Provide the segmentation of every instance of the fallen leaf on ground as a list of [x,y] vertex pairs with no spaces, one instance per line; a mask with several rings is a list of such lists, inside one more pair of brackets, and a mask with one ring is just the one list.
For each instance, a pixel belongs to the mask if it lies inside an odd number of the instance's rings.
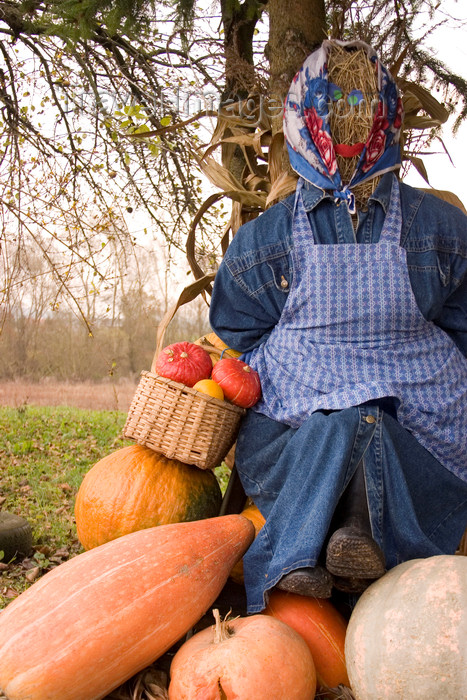
[[36,566],[35,568],[29,569],[25,575],[25,578],[30,582],[32,582],[36,580],[40,573],[40,567]]
[[12,599],[16,598],[19,594],[19,592],[14,589],[10,587],[9,587],[2,590],[2,594],[5,598]]

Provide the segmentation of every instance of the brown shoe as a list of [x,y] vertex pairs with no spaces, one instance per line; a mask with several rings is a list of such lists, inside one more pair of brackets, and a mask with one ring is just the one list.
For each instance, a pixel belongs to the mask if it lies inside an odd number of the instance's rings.
[[382,551],[370,535],[355,527],[342,527],[335,531],[328,542],[326,553],[326,569],[334,575],[340,577],[358,579],[378,579],[385,573],[385,560]]
[[287,574],[276,584],[276,588],[285,591],[309,597],[323,598],[327,598],[331,597],[333,583],[333,579],[329,572],[324,568],[319,565],[314,567],[297,569]]

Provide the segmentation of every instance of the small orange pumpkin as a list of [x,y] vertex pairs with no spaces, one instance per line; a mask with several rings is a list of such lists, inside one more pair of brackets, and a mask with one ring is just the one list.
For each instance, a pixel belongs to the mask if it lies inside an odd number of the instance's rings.
[[[255,528],[255,537],[257,535],[265,523],[265,519],[255,504],[250,504],[245,507],[241,514],[252,522]],[[243,565],[243,560],[240,560],[233,568],[230,574],[230,576],[237,584],[244,584]]]
[[171,460],[143,446],[130,445],[108,455],[95,464],[86,474],[78,492],[75,504],[75,515],[78,537],[83,546],[87,550],[134,531],[165,524],[198,520],[218,516],[222,499],[221,489],[213,471],[202,470],[175,460]]
[[315,663],[318,689],[324,694],[327,688],[333,688],[339,685],[350,686],[346,668],[344,649],[347,624],[344,618],[332,604],[329,600],[314,598],[286,592],[275,589],[269,594],[268,605],[264,612],[286,623],[302,636],[308,645]]

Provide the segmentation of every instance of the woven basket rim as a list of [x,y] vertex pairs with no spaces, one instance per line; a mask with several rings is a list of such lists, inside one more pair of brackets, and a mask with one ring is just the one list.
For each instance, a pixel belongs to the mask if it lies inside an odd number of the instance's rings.
[[148,370],[141,371],[141,376],[150,377],[155,379],[160,382],[172,387],[177,390],[185,392],[192,395],[206,403],[211,403],[220,408],[232,411],[243,415],[246,411],[245,408],[235,405],[227,399],[218,399],[186,385]]

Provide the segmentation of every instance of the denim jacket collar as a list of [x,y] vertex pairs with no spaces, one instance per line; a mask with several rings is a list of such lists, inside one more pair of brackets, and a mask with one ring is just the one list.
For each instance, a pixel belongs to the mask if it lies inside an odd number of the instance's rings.
[[[302,189],[302,195],[304,207],[307,212],[312,210],[325,199],[334,200],[331,191],[324,190],[314,185],[307,181],[304,181]],[[396,176],[392,173],[386,173],[381,179],[372,195],[368,199],[376,201],[382,206],[386,214],[390,198],[393,179]]]
[[393,181],[396,176],[394,173],[387,173],[382,176],[380,181],[372,194],[369,198],[370,201],[376,201],[382,206],[385,213],[387,213],[388,208],[391,195]]

